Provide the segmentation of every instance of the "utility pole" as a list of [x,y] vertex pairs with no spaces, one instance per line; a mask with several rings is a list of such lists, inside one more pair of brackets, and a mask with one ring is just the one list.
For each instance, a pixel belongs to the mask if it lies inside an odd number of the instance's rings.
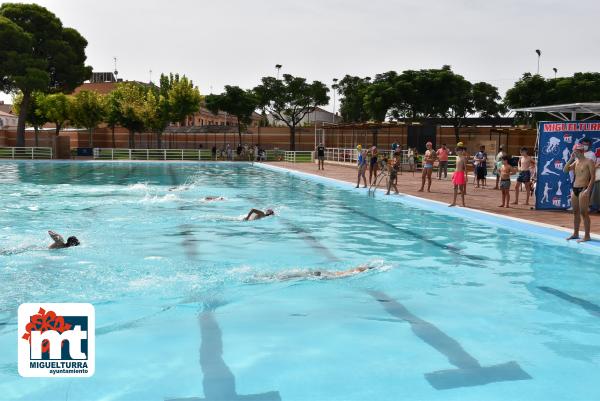
[[540,65],[541,51],[540,49],[536,49],[535,51],[538,56],[537,73],[538,76],[540,72]]
[[335,78],[333,80],[332,90],[333,88],[333,110],[332,123],[336,124],[335,123],[336,111],[336,93],[338,86],[337,84],[338,80],[339,79]]

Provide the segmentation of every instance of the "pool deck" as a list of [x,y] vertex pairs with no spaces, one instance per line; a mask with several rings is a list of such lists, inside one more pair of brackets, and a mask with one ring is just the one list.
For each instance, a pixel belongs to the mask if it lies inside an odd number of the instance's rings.
[[[524,220],[551,225],[565,229],[572,229],[573,221],[573,213],[566,211],[548,211],[534,210],[535,198],[530,198],[530,206],[524,205],[523,193],[520,194],[520,205],[512,205],[509,209],[497,207],[501,202],[501,194],[499,190],[494,190],[495,180],[488,179],[488,185],[484,188],[476,188],[472,183],[473,177],[469,175],[469,183],[467,189],[466,203],[468,208]],[[434,177],[430,193],[424,192],[417,192],[421,184],[420,171],[415,173],[405,172],[398,178],[398,188],[401,193],[440,202],[451,203],[453,195],[453,189],[450,179],[450,173],[447,179],[438,180]],[[277,163],[268,163],[269,164],[323,177],[331,178],[356,184],[356,168],[331,164],[325,163],[325,170],[319,171],[316,164],[308,163]],[[591,233],[600,235],[600,213],[592,213],[591,218]],[[514,188],[511,192],[511,203],[514,199]],[[460,203],[460,196],[457,201]]]

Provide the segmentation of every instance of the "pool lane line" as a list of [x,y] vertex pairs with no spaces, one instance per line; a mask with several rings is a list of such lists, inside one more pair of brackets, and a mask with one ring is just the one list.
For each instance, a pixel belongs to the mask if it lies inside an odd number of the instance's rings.
[[[405,203],[420,209],[458,217],[464,219],[473,218],[522,235],[527,234],[544,237],[566,246],[564,239],[564,233],[572,233],[571,229],[550,224],[499,214],[478,209],[458,207],[449,208],[447,203],[419,197],[401,192],[399,197],[384,198],[387,201]],[[282,173],[286,173],[307,179],[325,185],[337,187],[350,192],[357,193],[352,183],[334,178],[326,177],[273,165],[257,164],[261,168]],[[591,251],[595,254],[600,245],[600,234],[591,233],[592,241],[581,244],[573,244],[570,248]]]
[[341,205],[340,207],[350,211],[363,217],[398,231],[400,231],[413,237],[439,248],[469,259],[477,261],[493,261],[492,259],[483,256],[466,254],[460,249],[451,245],[445,244],[429,238],[415,231],[405,228],[398,227],[391,223],[349,206]]
[[305,242],[314,249],[321,253],[331,261],[334,262],[341,261],[332,252],[315,237],[311,233],[310,231],[304,228],[297,225],[291,221],[280,216],[279,215],[279,220],[285,225],[287,226],[289,230],[300,235]]
[[171,183],[172,187],[178,187],[180,182],[173,168],[173,164],[169,164],[167,168],[167,171],[171,180]]
[[159,314],[169,310],[174,307],[172,306],[174,305],[162,307],[159,311],[143,316],[139,318],[128,321],[122,323],[118,323],[110,324],[100,327],[96,328],[95,333],[97,335],[102,335],[111,333],[117,331],[126,330],[142,326],[142,324],[147,322],[147,320],[154,317]]
[[[401,232],[442,249],[446,250],[460,256],[477,261],[493,261],[492,259],[483,256],[466,254],[460,249],[451,245],[445,244],[429,238],[415,231],[405,228],[398,227],[391,223],[352,207],[346,205],[342,203],[339,207],[361,216],[365,218],[376,222],[380,224]],[[300,191],[314,198],[317,196],[313,193],[301,188],[296,188],[297,191]]]
[[581,298],[573,296],[557,289],[551,287],[543,286],[538,286],[538,290],[539,289],[545,292],[553,295],[566,301],[572,303],[581,307],[588,312],[592,316],[600,318],[600,306]]
[[478,360],[464,350],[460,343],[446,334],[433,324],[420,318],[412,313],[402,304],[380,291],[368,291],[383,307],[389,314],[410,324],[412,332],[424,342],[445,356],[450,364],[458,368],[425,373],[424,376],[431,386],[438,390],[485,385],[490,383],[506,381],[529,380],[533,378],[519,366],[516,360],[490,366],[481,366]]
[[200,357],[200,362],[202,373],[202,385],[205,398],[197,397],[171,398],[166,401],[281,401],[281,397],[278,391],[271,391],[257,394],[241,395],[236,392],[236,379],[223,358],[223,347],[222,332],[215,318],[212,310],[205,310],[198,317],[201,334]]
[[[183,238],[180,244],[183,248],[187,258],[193,261],[197,261],[199,253],[198,250],[197,243],[199,240],[194,238],[194,233],[193,229],[194,227],[188,224],[183,224],[178,226],[179,232],[174,235],[183,236]],[[167,172],[171,182],[171,187],[178,187],[180,182],[171,164],[169,164],[167,168]],[[186,210],[184,206],[180,206],[177,210]]]
[[[321,253],[331,261],[340,261],[340,259],[335,256],[335,254],[315,237],[312,234],[308,229],[300,227],[294,223],[290,220],[282,217],[283,216],[274,216],[279,220],[292,231],[300,235],[301,238],[311,247]],[[259,203],[263,201],[262,199],[259,199],[253,196],[248,195],[243,197]]]

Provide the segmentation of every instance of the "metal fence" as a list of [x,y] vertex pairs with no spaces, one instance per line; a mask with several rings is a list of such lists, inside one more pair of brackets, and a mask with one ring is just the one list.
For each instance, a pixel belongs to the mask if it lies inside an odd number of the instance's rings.
[[8,147],[6,148],[0,148],[0,159],[53,159],[52,147]]
[[214,160],[210,150],[202,149],[125,149],[103,148],[94,148],[93,153],[93,158],[99,160],[192,160],[207,161]]
[[297,163],[309,163],[314,161],[314,152],[310,151],[285,151],[284,159],[286,162]]

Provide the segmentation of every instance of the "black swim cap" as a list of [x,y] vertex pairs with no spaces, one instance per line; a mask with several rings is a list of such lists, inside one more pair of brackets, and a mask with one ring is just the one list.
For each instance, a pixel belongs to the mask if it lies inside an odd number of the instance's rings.
[[67,239],[67,244],[66,242],[67,247],[76,246],[80,245],[80,243],[78,239],[74,236],[72,236]]

